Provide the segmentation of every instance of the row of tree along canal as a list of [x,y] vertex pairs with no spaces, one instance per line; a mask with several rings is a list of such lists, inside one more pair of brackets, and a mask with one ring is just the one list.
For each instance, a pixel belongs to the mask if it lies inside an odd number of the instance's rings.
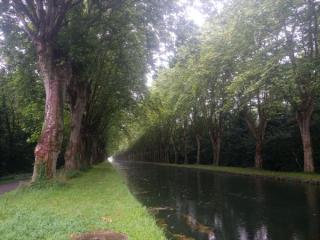
[[250,166],[280,170],[302,170],[306,172],[314,172],[319,166],[319,148],[312,148],[320,144],[319,133],[319,96],[320,90],[319,59],[319,15],[320,7],[315,0],[290,2],[265,0],[259,2],[243,0],[244,1],[232,1],[211,19],[200,35],[189,39],[179,50],[169,69],[165,69],[159,73],[155,84],[143,108],[145,113],[134,139],[126,150],[120,154],[120,158],[125,159],[145,161],[159,161],[181,163],[211,163],[217,165]]
[[[113,149],[121,125],[120,121],[124,115],[129,114],[145,90],[145,76],[153,62],[152,55],[167,32],[171,15],[180,11],[177,4],[171,1],[127,1],[123,0],[93,1],[70,0],[54,1],[10,1],[0,1],[1,35],[1,55],[5,61],[1,63],[1,94],[2,102],[0,114],[1,119],[0,132],[9,141],[1,142],[0,151],[1,157],[0,174],[21,171],[28,171],[34,159],[30,150],[35,146],[35,156],[33,176],[34,181],[41,176],[49,179],[55,176],[57,162],[68,170],[75,170],[88,167],[92,164],[105,159],[106,148]],[[19,145],[28,146],[20,155],[15,153]],[[27,152],[27,157],[21,157]]]

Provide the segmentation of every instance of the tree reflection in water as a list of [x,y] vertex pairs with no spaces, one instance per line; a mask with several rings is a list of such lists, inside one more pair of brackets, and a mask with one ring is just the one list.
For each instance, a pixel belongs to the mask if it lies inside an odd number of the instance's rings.
[[132,192],[145,192],[146,194],[135,195],[147,207],[163,208],[156,213],[156,217],[165,220],[169,237],[174,235],[176,239],[225,240],[320,240],[320,216],[319,209],[320,191],[318,186],[282,182],[257,178],[213,173],[208,171],[164,167],[149,164],[120,162],[116,165],[125,174]]

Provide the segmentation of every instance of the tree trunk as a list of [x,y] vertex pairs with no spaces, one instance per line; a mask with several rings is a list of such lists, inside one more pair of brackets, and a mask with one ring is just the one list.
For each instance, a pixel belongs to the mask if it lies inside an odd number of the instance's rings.
[[187,148],[187,144],[185,141],[184,150],[184,164],[188,164],[188,157]]
[[167,145],[165,148],[165,161],[166,163],[170,163],[170,157],[169,148]]
[[265,132],[267,125],[268,122],[266,116],[261,112],[260,111],[259,116],[258,124],[256,127],[256,124],[249,113],[245,113],[245,120],[249,129],[249,130],[255,139],[256,143],[255,156],[255,162],[254,164],[256,169],[262,169],[263,165],[263,158],[262,154],[264,141],[265,136]]
[[173,137],[170,138],[171,142],[172,146],[173,146],[174,154],[174,163],[177,164],[178,164],[178,153],[175,142],[174,143]]
[[210,130],[209,133],[212,146],[213,158],[213,164],[217,166],[220,164],[220,160],[221,144],[221,135],[218,130]]
[[164,161],[163,157],[164,159],[163,154],[163,150],[161,144],[159,146],[159,162],[163,162]]
[[82,120],[86,108],[87,98],[87,84],[80,83],[78,79],[73,78],[68,88],[68,94],[70,98],[71,112],[71,131],[67,148],[65,154],[65,169],[70,170],[76,170],[80,168],[80,156],[81,138],[80,140],[81,134]]
[[35,154],[35,160],[32,181],[35,181],[40,178],[44,178],[49,179],[55,176],[57,159],[61,148],[63,137],[63,109],[65,92],[66,86],[71,77],[71,68],[68,63],[57,65],[54,58],[52,49],[44,44],[38,44],[37,46],[39,70],[44,82],[46,96],[45,115],[43,126],[40,138],[34,152]]
[[177,151],[174,152],[175,164],[178,164],[179,162],[179,155]]
[[[98,153],[98,144],[96,140],[92,140],[92,143],[90,151],[90,166],[94,165],[97,159]],[[139,158],[139,154],[138,152],[138,156]]]
[[256,140],[256,144],[255,159],[255,168],[260,169],[262,169],[263,165],[262,151],[263,145],[263,141],[259,140]]
[[185,120],[184,123],[183,135],[184,141],[184,164],[188,164],[189,160],[188,162],[188,146],[187,131],[186,126],[187,128],[187,120]]
[[[91,140],[92,142],[91,152],[90,161],[90,165],[94,165],[99,163],[103,161],[105,158],[105,146],[106,146],[104,142],[100,139],[93,139]],[[142,156],[142,152],[139,152],[138,155],[138,161],[141,161]]]
[[220,164],[220,160],[221,144],[221,138],[220,136],[216,136],[218,137],[214,138],[215,146],[216,146],[214,152],[214,160],[216,165],[219,166]]
[[299,127],[303,146],[304,158],[304,172],[314,172],[314,167],[313,152],[311,136],[310,128],[311,126],[311,119],[314,109],[313,99],[309,98],[305,100],[304,100],[301,107],[302,110],[297,111],[297,120]]
[[196,159],[198,165],[199,163],[200,165],[200,158],[201,148],[200,135],[197,134],[196,136],[197,148],[197,161]]
[[79,157],[79,169],[87,169],[90,165],[91,146],[90,141],[88,138],[87,132],[85,130],[85,126],[82,126],[82,128],[80,132],[80,138],[79,136],[80,144],[78,151],[80,152]]

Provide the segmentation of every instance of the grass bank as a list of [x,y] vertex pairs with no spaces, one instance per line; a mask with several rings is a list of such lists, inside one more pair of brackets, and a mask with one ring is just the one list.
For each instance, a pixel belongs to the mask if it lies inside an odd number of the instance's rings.
[[276,171],[260,170],[252,168],[229,167],[218,166],[206,165],[196,165],[174,164],[165,164],[159,163],[159,165],[166,166],[180,167],[185,168],[200,169],[223,173],[233,174],[249,176],[261,177],[279,180],[286,181],[294,181],[304,183],[308,183],[320,185],[320,174],[313,174],[297,172],[282,172]]
[[154,219],[149,215],[147,211],[130,193],[123,179],[111,165],[105,164],[101,164],[75,178],[68,180],[66,184],[62,186],[56,184],[45,189],[39,189],[33,188],[21,189],[11,192],[0,197],[0,233],[1,239],[12,240],[50,240],[59,240],[70,239],[70,234],[92,231],[103,230],[107,229],[128,234],[129,239],[145,240],[156,239],[165,239],[163,232],[157,227]]

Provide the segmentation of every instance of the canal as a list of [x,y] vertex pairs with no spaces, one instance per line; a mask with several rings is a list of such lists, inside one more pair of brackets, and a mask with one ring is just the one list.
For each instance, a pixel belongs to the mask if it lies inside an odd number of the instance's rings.
[[278,181],[266,179],[217,173],[201,170],[162,166],[153,164],[119,161],[114,164],[125,177],[131,191],[135,196],[156,218],[159,225],[164,228],[169,239],[229,240],[320,240],[320,187],[312,185]]

